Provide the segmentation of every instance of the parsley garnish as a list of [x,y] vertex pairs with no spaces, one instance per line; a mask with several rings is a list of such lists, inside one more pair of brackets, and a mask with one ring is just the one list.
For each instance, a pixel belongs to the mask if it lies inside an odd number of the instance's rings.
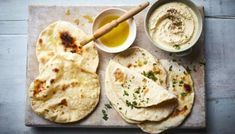
[[129,108],[130,106],[132,110],[134,107],[137,108],[139,107],[137,107],[137,103],[138,102],[134,101],[132,103],[127,100],[126,99],[126,104]]
[[184,82],[182,80],[178,83],[183,84]]
[[106,122],[108,120],[108,116],[105,110],[102,110],[103,116],[103,118]]
[[180,46],[178,45],[174,45],[173,47],[178,50],[180,49]]
[[111,108],[111,103],[109,104],[105,104],[105,109],[111,109],[112,107]]
[[169,68],[169,71],[172,71],[172,64]]
[[124,92],[123,96],[129,96],[129,95],[125,89]]
[[144,61],[145,66],[148,62],[146,61]]
[[153,79],[151,80],[156,81],[157,79],[154,74],[153,71],[145,72],[144,70],[142,74],[150,79]]
[[173,84],[176,84],[177,82],[177,80],[175,79],[173,79]]
[[135,91],[135,93],[139,94],[140,93],[140,89],[142,88],[138,87]]
[[136,100],[137,98],[135,94],[133,94],[134,99]]
[[187,93],[183,93],[185,92],[181,93],[181,96],[184,97],[188,94]]

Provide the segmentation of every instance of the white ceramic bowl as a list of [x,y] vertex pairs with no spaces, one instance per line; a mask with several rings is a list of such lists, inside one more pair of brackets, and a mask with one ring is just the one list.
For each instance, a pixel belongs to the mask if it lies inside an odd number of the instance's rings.
[[[190,49],[191,48],[195,45],[201,35],[203,27],[203,21],[202,16],[198,8],[192,1],[188,0],[158,0],[152,4],[147,13],[145,19],[145,30],[147,34],[149,39],[150,39],[153,44],[159,48],[168,52],[178,53],[182,53],[183,56],[184,54],[183,53],[189,53]],[[192,42],[191,44],[184,48],[179,50],[167,49],[160,44],[159,44],[153,40],[149,34],[148,27],[149,19],[152,13],[159,7],[164,4],[168,3],[171,2],[181,2],[189,6],[195,13],[197,17],[198,21],[198,31],[195,38]]]
[[[96,44],[97,47],[102,50],[109,53],[117,53],[125,50],[129,48],[133,43],[136,37],[136,24],[133,18],[129,19],[127,21],[129,25],[129,33],[128,37],[125,42],[121,45],[117,47],[108,47],[103,44],[99,39],[95,40]],[[96,16],[94,21],[93,23],[92,30],[93,34],[95,30],[99,28],[99,25],[103,18],[107,16],[111,16],[115,15],[116,16],[120,16],[127,12],[126,10],[118,8],[110,8],[103,10],[100,14]]]

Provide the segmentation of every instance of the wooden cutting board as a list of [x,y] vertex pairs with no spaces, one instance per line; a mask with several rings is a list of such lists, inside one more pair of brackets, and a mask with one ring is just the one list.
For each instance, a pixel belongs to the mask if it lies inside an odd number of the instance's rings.
[[[27,84],[26,82],[27,91],[30,84],[38,74],[38,63],[36,58],[35,49],[36,42],[40,32],[48,25],[53,22],[58,20],[62,20],[69,21],[76,24],[87,33],[91,35],[92,20],[89,20],[90,17],[94,19],[95,16],[101,11],[107,8],[111,7],[115,7],[122,8],[127,10],[131,8],[131,6],[73,6],[69,7],[47,6],[39,6],[35,5],[29,7],[28,34],[27,66]],[[175,60],[179,62],[189,69],[191,70],[191,74],[194,82],[195,94],[195,101],[192,112],[190,115],[180,127],[181,128],[202,128],[206,127],[205,108],[205,67],[200,63],[204,61],[204,32],[200,39],[193,49],[192,53],[186,57],[180,58],[169,53],[163,51],[155,47],[149,40],[144,30],[144,18],[146,14],[147,10],[145,10],[133,18],[137,24],[137,37],[133,45],[134,46],[139,46],[147,50],[151,53],[157,58],[161,58]],[[127,124],[119,115],[114,109],[108,109],[107,111],[109,119],[106,122],[102,117],[102,110],[105,109],[105,104],[109,103],[105,95],[104,90],[104,74],[106,66],[109,61],[114,55],[99,51],[99,55],[100,61],[99,66],[97,71],[99,75],[101,86],[101,94],[100,101],[97,107],[93,113],[82,121],[76,123],[66,124],[57,124],[46,120],[42,118],[33,112],[30,106],[30,101],[27,97],[25,123],[27,126],[44,127],[122,127],[131,128],[136,127],[135,125]],[[203,14],[203,9],[201,6],[200,8]]]

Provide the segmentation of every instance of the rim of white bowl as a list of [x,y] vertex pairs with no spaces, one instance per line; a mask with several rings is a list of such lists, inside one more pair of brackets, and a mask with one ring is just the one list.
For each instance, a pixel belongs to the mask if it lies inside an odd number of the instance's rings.
[[[129,27],[129,33],[127,38],[125,42],[121,45],[117,47],[109,47],[105,46],[102,42],[98,41],[100,40],[98,39],[94,41],[96,46],[97,47],[101,50],[109,53],[116,53],[124,51],[130,47],[134,42],[136,38],[137,29],[136,24],[134,18],[131,18],[127,20]],[[111,10],[116,10],[118,12],[126,13],[127,11],[123,9],[119,8],[108,8],[104,10],[103,10],[96,16],[92,25],[92,32],[93,34],[96,29],[96,25],[98,25],[97,22],[99,17],[106,12],[110,11]],[[110,15],[112,15],[111,13]]]
[[[149,40],[157,47],[164,51],[169,52],[178,53],[186,51],[193,47],[198,41],[199,40],[202,33],[203,27],[203,18],[201,13],[199,9],[195,3],[190,0],[177,0],[173,1],[169,0],[160,0],[156,1],[151,5],[146,14],[145,17],[144,25],[145,31]],[[160,6],[164,4],[168,3],[170,2],[181,2],[189,6],[195,13],[197,17],[199,24],[198,31],[196,36],[193,42],[188,46],[182,49],[178,50],[174,49],[176,50],[165,49],[167,48],[163,47],[152,39],[153,38],[149,35],[148,26],[147,26],[149,22],[148,21],[150,20],[148,20],[152,13]],[[160,5],[156,5],[160,3]]]

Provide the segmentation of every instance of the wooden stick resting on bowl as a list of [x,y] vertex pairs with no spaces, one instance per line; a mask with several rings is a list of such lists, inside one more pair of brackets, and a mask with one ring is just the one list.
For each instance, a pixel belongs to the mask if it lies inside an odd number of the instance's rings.
[[149,2],[144,2],[146,3],[143,3],[139,5],[138,6],[131,9],[127,12],[121,16],[117,19],[112,21],[113,22],[108,23],[95,31],[92,35],[80,42],[80,45],[83,46],[90,42],[91,41],[97,39],[103,35],[107,33],[117,26],[124,21],[132,17],[137,14],[144,9],[149,5]]

